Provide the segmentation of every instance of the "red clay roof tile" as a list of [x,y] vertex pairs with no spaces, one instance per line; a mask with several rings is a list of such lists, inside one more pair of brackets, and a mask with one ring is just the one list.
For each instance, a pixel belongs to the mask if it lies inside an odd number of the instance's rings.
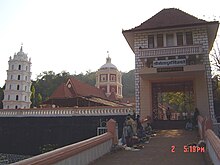
[[71,98],[74,96],[72,94],[65,84],[60,84],[62,85],[58,86],[58,88],[54,91],[50,97],[50,99],[59,98]]
[[103,91],[102,90],[90,85],[80,81],[73,77],[70,77],[71,84],[73,85],[73,88],[76,94],[80,96],[94,96],[106,99],[106,97]]
[[112,101],[116,101],[117,99],[115,92],[112,92],[108,98],[108,99]]

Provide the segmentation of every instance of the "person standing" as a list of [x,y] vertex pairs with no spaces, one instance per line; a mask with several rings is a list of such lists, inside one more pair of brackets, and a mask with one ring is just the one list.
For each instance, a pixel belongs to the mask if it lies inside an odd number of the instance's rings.
[[171,120],[171,112],[169,106],[166,111],[166,114],[167,120]]
[[196,126],[197,126],[198,119],[199,113],[198,107],[197,109],[196,107],[193,115],[193,125]]
[[133,135],[134,135],[132,126],[134,121],[129,114],[126,118],[125,122],[125,126],[124,127],[123,132],[127,147],[131,147],[133,146],[132,139]]

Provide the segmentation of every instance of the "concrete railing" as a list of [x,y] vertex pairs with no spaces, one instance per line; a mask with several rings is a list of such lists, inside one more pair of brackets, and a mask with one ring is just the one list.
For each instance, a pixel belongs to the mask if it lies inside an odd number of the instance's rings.
[[117,143],[116,135],[115,131],[116,123],[114,120],[110,119],[107,123],[108,132],[104,134],[83,141],[58,149],[37,156],[24,160],[15,163],[12,165],[86,165],[107,153],[110,152],[112,145]]
[[134,110],[134,107],[121,106],[119,107],[77,107],[79,108],[73,107],[69,107],[55,108],[51,108],[23,109],[1,109],[0,112],[0,117],[40,117],[67,116],[96,116],[115,115],[122,115],[133,114]]
[[214,165],[219,165],[220,163],[220,140],[215,134],[212,130],[208,129],[208,131],[207,129],[205,133],[206,137],[206,147],[208,151],[210,157],[212,161],[213,164],[214,162]]
[[212,162],[215,165],[219,165],[220,163],[220,140],[217,136],[212,129],[213,129],[213,125],[211,119],[207,118],[203,118],[202,116],[198,116],[198,124],[199,132],[201,139],[205,140],[206,144],[206,148],[210,158],[211,158]]
[[203,117],[199,115],[198,118],[198,126],[199,134],[201,139],[204,139],[204,118]]
[[179,46],[173,47],[158,48],[148,49],[139,49],[141,52],[141,58],[152,57],[157,57],[168,56],[185,55],[194,55],[201,54],[202,52],[202,46],[200,45],[193,45],[191,46],[185,46],[177,47]]
[[213,130],[216,135],[220,138],[220,123],[213,123]]

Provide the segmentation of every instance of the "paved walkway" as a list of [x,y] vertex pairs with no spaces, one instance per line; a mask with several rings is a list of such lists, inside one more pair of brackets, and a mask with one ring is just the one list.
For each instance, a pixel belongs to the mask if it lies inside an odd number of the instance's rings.
[[[210,165],[211,163],[207,157],[207,153],[184,153],[184,145],[195,142],[198,143],[198,135],[197,131],[174,130],[162,130],[157,132],[156,136],[150,139],[150,143],[144,145],[144,149],[137,151],[130,151],[122,150],[110,153],[102,157],[91,164],[92,165],[104,165],[102,164],[109,165]],[[175,152],[171,152],[172,146],[175,146]]]

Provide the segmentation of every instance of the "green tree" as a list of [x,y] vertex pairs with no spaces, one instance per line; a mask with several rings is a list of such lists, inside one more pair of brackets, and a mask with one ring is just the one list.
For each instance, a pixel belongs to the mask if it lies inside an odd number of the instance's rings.
[[[32,81],[32,85],[31,89],[32,93],[31,99],[32,103],[32,107],[37,106],[35,107],[39,106],[39,99],[43,102],[47,100],[52,94],[57,87],[63,83],[65,83],[70,76],[72,76],[69,72],[63,71],[60,73],[56,74],[55,72],[51,71],[45,71],[37,75],[37,79],[34,81]],[[127,73],[122,73],[123,92],[123,96],[126,97],[134,97],[134,70],[131,71]],[[96,72],[91,72],[90,70],[85,73],[86,74],[81,73],[73,76],[77,78],[77,79],[90,85],[95,86],[96,80]],[[41,99],[40,98],[41,95]]]
[[85,72],[87,73],[85,74],[81,73],[77,75],[75,75],[76,78],[81,81],[93,86],[95,86],[96,80],[96,72],[91,72],[90,70]]
[[165,103],[172,107],[179,112],[192,112],[194,109],[193,99],[193,95],[189,93],[181,92],[164,92],[163,94],[162,92],[161,99],[162,97],[161,102],[164,103]]
[[42,97],[40,93],[38,93],[37,96],[36,102],[36,106],[39,107],[42,103]]
[[122,91],[123,93],[123,97],[134,97],[135,95],[135,70],[132,70],[127,73],[122,73],[122,77],[123,91]]
[[35,87],[32,82],[31,91],[31,103],[32,101],[31,108],[32,108],[36,106],[35,93]]
[[[62,71],[61,73],[55,74],[55,72],[51,71],[44,71],[44,72],[40,74],[37,76],[37,80],[33,82],[33,86],[35,87],[35,93],[38,94],[40,93],[42,97],[42,101],[45,101],[53,92],[60,84],[66,82],[67,78],[70,76],[69,72]],[[36,94],[35,97],[36,99]]]

